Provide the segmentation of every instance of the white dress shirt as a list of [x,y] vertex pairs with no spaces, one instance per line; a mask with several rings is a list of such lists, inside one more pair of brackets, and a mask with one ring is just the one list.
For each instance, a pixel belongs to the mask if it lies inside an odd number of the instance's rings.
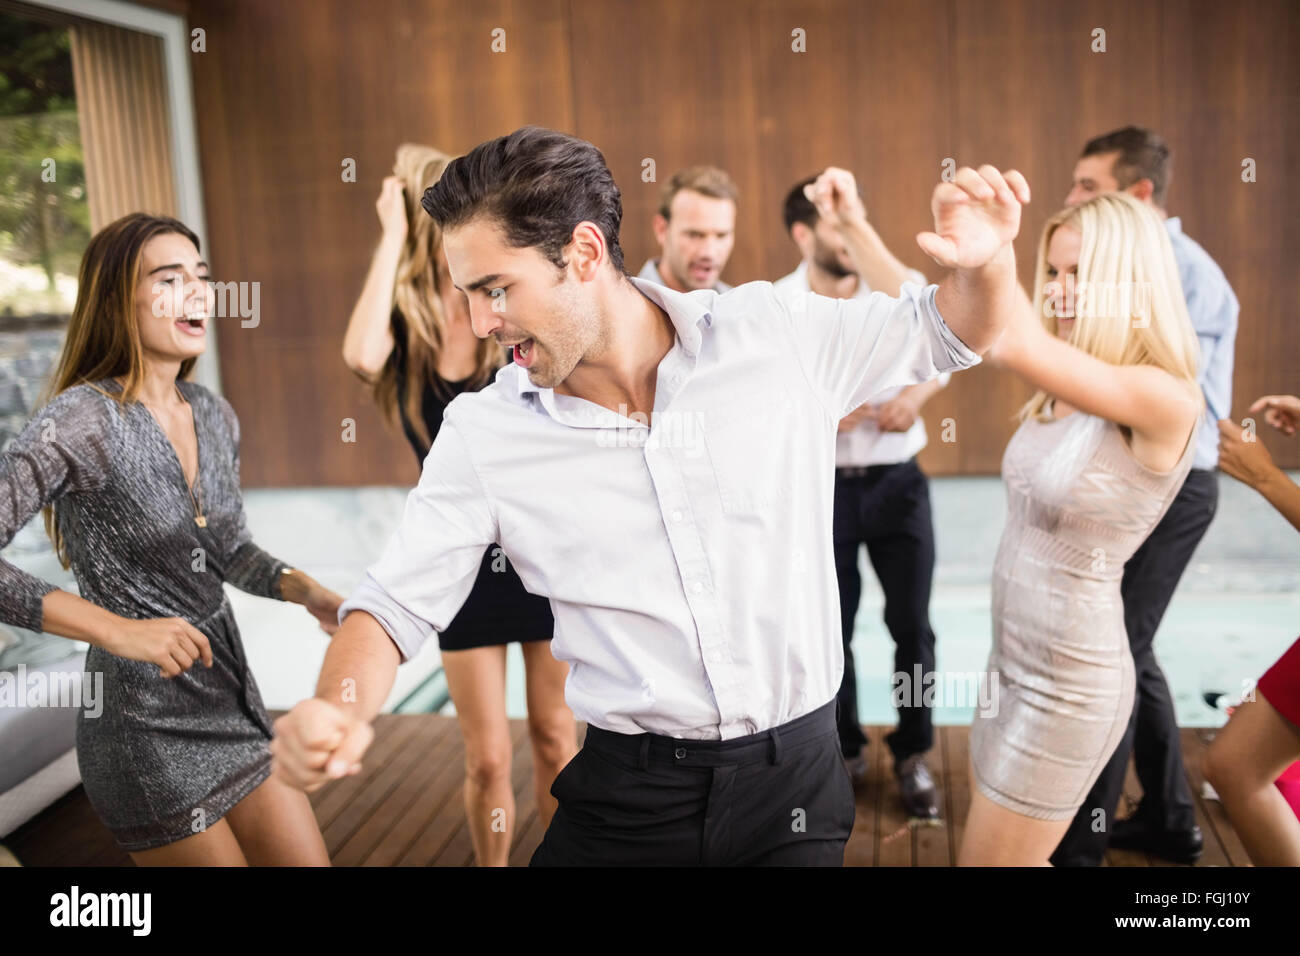
[[485,548],[498,541],[529,592],[549,598],[556,618],[552,654],[569,665],[565,700],[578,719],[613,732],[725,740],[777,727],[831,701],[842,682],[843,656],[831,533],[836,422],[883,388],[921,382],[980,361],[944,323],[935,306],[935,286],[904,285],[901,298],[832,299],[812,294],[786,302],[768,282],[751,282],[724,294],[702,289],[685,294],[633,277],[634,287],[668,313],[677,335],[658,372],[651,427],[583,399],[536,387],[514,363],[502,368],[488,388],[453,399],[387,550],[338,613],[364,609],[375,617],[408,661],[435,630],[447,627],[471,591]]
[[[894,464],[908,461],[927,445],[927,431],[919,414],[910,428],[903,432],[886,432],[881,430],[873,419],[867,419],[848,430],[837,434],[836,443],[836,467]],[[806,296],[811,290],[807,275],[807,263],[803,260],[794,271],[772,283],[778,292],[785,296]],[[881,405],[897,397],[906,386],[898,386],[883,390],[869,399],[871,405]],[[872,291],[864,279],[860,275],[853,299],[868,298]],[[909,280],[919,285],[925,285],[925,278],[918,270],[909,270]],[[951,378],[948,372],[938,377],[941,385],[946,386]]]

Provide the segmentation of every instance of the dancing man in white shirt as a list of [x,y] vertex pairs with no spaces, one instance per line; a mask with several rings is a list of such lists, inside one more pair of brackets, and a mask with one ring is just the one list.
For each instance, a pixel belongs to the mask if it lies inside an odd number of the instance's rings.
[[[836,440],[833,518],[834,557],[839,589],[845,669],[839,693],[838,730],[843,755],[854,784],[866,782],[867,766],[860,752],[868,742],[860,723],[852,641],[862,585],[858,559],[864,544],[885,596],[884,619],[895,645],[895,670],[892,686],[899,727],[884,739],[892,754],[902,802],[910,818],[933,823],[940,817],[937,789],[924,757],[933,745],[932,708],[923,690],[934,671],[936,639],[928,618],[935,550],[928,481],[915,459],[928,440],[919,409],[949,381],[948,373],[921,384],[890,387],[841,419]],[[846,198],[841,212],[824,202],[820,211],[806,194],[820,178],[814,175],[796,184],[786,197],[782,214],[787,230],[803,256],[795,271],[773,283],[776,290],[793,301],[812,292],[833,298],[866,299],[876,290],[897,297],[906,281],[925,286],[924,275],[907,267],[891,253],[869,221],[852,173],[832,167],[821,176]]]
[[[489,387],[453,400],[388,549],[345,603],[314,696],[276,721],[275,772],[306,791],[358,769],[398,667],[454,617],[473,584],[484,549],[498,541],[528,590],[550,599],[557,623],[551,651],[570,666],[565,700],[588,729],[584,747],[553,782],[558,809],[534,857],[533,865],[841,864],[855,814],[852,787],[840,755],[834,704],[844,670],[831,536],[834,442],[839,419],[885,388],[916,383],[975,364],[998,336],[1018,294],[1012,245],[1029,191],[1020,173],[965,168],[934,192],[935,230],[917,236],[922,249],[952,272],[938,285],[852,301],[810,296],[789,306],[768,282],[684,294],[625,274],[620,244],[621,196],[598,149],[556,130],[527,127],[479,146],[452,162],[422,202],[441,228],[452,281],[467,296],[475,332],[514,347],[514,359]],[[836,209],[845,201],[828,180],[817,185]]]

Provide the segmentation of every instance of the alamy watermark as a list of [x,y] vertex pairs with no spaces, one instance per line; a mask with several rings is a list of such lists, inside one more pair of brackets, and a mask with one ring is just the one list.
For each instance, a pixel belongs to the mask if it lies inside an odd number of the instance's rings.
[[994,717],[998,711],[1000,672],[986,672],[924,671],[919,663],[914,665],[911,673],[903,671],[895,672],[892,678],[891,702],[895,708],[908,707],[973,707],[981,717]]
[[26,664],[20,664],[12,670],[0,671],[0,708],[83,707],[86,718],[98,718],[103,712],[103,672],[85,673],[78,671],[48,671],[37,669],[29,671]]

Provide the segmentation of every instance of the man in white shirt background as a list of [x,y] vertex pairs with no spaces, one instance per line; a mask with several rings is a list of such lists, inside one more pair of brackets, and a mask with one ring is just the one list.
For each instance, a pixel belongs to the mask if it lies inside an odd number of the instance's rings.
[[678,171],[663,185],[659,207],[653,219],[655,239],[660,248],[660,257],[647,260],[637,277],[664,285],[678,292],[706,289],[725,292],[733,288],[720,278],[734,248],[738,190],[730,176],[718,167],[698,165]]
[[[453,618],[469,593],[485,548],[498,541],[529,591],[550,599],[557,623],[551,651],[570,665],[565,700],[588,728],[583,748],[552,784],[559,808],[531,862],[535,865],[841,864],[856,810],[835,727],[836,694],[844,673],[831,536],[834,444],[838,420],[886,387],[911,384],[975,364],[1000,334],[1019,294],[1012,245],[1029,192],[1020,173],[964,168],[934,192],[935,230],[917,236],[924,251],[951,271],[941,284],[863,300],[783,299],[768,282],[683,294],[625,274],[618,239],[622,212],[618,188],[594,145],[557,131],[527,127],[481,145],[450,164],[421,203],[440,227],[453,285],[466,294],[475,332],[514,348],[514,359],[486,389],[453,399],[393,539],[344,605],[313,696],[279,718],[271,747],[278,775],[305,791],[358,770],[398,667]],[[846,199],[829,176],[816,193],[838,210]]]
[[[932,822],[940,816],[936,786],[924,759],[933,742],[932,711],[921,696],[905,692],[920,676],[934,672],[936,640],[928,618],[935,557],[928,482],[915,459],[928,440],[919,409],[949,381],[946,374],[928,382],[883,390],[839,422],[836,443],[833,532],[836,571],[839,589],[845,670],[839,693],[838,731],[842,752],[855,783],[865,782],[867,770],[861,751],[868,741],[860,724],[854,659],[851,644],[861,594],[860,551],[864,544],[885,597],[884,619],[895,645],[895,696],[899,701],[897,730],[886,736],[905,809],[911,817]],[[856,228],[846,234],[859,237],[851,246],[838,226],[833,209],[825,218],[805,193],[819,178],[812,175],[793,186],[782,209],[786,229],[802,254],[798,268],[773,284],[780,294],[796,298],[812,292],[833,298],[866,299],[874,290],[896,297],[906,281],[925,286],[925,277],[893,257],[869,222],[853,177],[846,171],[833,169],[849,199],[838,218],[855,220]]]

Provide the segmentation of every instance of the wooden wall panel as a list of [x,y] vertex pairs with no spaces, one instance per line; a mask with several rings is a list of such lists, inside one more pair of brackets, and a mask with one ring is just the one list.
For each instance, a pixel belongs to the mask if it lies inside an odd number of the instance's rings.
[[[246,483],[250,485],[341,485],[415,481],[416,461],[400,432],[385,425],[365,389],[341,363],[341,338],[380,233],[374,205],[381,179],[391,171],[395,147],[403,141],[425,142],[456,153],[529,122],[566,129],[572,124],[565,8],[562,0],[486,0],[469,9],[455,0],[387,0],[366,4],[342,0],[194,0],[189,25],[207,28],[207,52],[192,56],[212,261],[222,280],[261,282],[261,323],[252,329],[230,319],[218,326],[223,388],[242,419]],[[506,52],[491,52],[492,29],[506,30]],[[342,160],[356,159],[357,182],[342,182]],[[341,441],[343,419],[357,422],[355,444]]]
[[[624,214],[623,241],[626,269],[635,275],[647,259],[658,254],[651,227],[663,184],[681,167],[706,163],[724,168],[736,182],[740,195],[735,248],[724,276],[732,284],[764,277],[761,242],[751,214],[760,192],[761,157],[755,122],[758,90],[754,81],[755,24],[749,0],[659,4],[635,0],[570,0],[575,132],[600,147],[623,195]],[[643,161],[654,160],[655,182],[642,181]]]
[[[1016,250],[1020,280],[1030,290],[1042,225],[1064,205],[1077,155],[1090,137],[1131,123],[1164,128],[1156,92],[1160,87],[1159,41],[1160,25],[1158,4],[1132,4],[1119,0],[1086,0],[1076,3],[1044,3],[1033,0],[975,0],[952,4],[954,137],[956,165],[992,164],[1021,170],[1031,186],[1032,200],[1024,212]],[[978,368],[955,376],[943,397],[956,421],[956,462],[933,441],[921,460],[934,472],[999,473],[1004,447],[1017,426],[1016,412],[1033,391],[1013,374],[989,368]],[[1092,29],[1106,30],[1106,53],[1092,53]]]
[[[1241,305],[1234,380],[1233,418],[1242,419],[1257,396],[1275,393],[1300,394],[1300,337],[1296,333],[1300,280],[1294,258],[1300,246],[1300,220],[1293,171],[1300,167],[1300,148],[1295,119],[1300,113],[1300,6],[1287,0],[1232,4],[1165,0],[1160,60],[1167,75],[1179,76],[1179,82],[1163,85],[1161,98],[1175,160],[1169,207],[1182,218],[1182,227],[1216,259],[1230,281]],[[1261,426],[1260,435],[1277,458],[1291,467],[1300,467],[1300,442],[1279,437],[1273,429]],[[1242,163],[1247,157],[1256,161],[1256,182],[1242,182]]]
[[[1077,153],[1088,137],[1130,122],[1154,125],[1176,151],[1171,209],[1224,267],[1243,305],[1236,389],[1238,412],[1256,394],[1300,388],[1293,320],[1297,273],[1283,258],[1296,245],[1297,205],[1285,171],[1296,167],[1299,79],[1292,55],[1300,40],[1300,8],[1286,0],[1240,2],[1067,0],[490,0],[470,6],[451,0],[192,0],[189,25],[207,28],[208,52],[192,56],[213,264],[222,279],[262,282],[262,325],[252,330],[227,321],[219,330],[224,384],[245,425],[245,479],[251,486],[412,482],[416,465],[403,440],[383,424],[338,357],[342,333],[379,234],[373,202],[398,142],[414,139],[457,152],[529,122],[587,137],[602,149],[624,194],[623,244],[631,271],[654,252],[650,222],[662,180],[680,166],[705,161],[726,167],[741,187],[737,246],[725,278],[734,282],[781,276],[797,259],[779,220],[780,201],[793,181],[831,163],[852,168],[863,184],[871,219],[900,258],[938,280],[939,270],[915,247],[914,234],[930,224],[928,200],[944,159],[1020,167],[1035,191],[1016,250],[1027,282],[1041,225],[1062,203]],[[995,473],[1027,389],[1007,374],[983,368],[964,373],[926,407],[933,440],[921,459],[932,473]],[[1287,466],[1300,466],[1300,444],[1272,443]],[[1259,182],[1240,184],[1240,159],[1257,158]],[[357,420],[358,444],[339,441],[339,421]],[[358,183],[339,181],[344,156],[358,160]],[[956,418],[957,442],[938,441],[939,421]],[[490,52],[491,29],[506,29],[507,53]],[[806,30],[808,53],[792,53],[790,31]],[[642,159],[655,158],[658,183],[641,182]],[[1093,54],[1091,31],[1106,29],[1107,51]]]

